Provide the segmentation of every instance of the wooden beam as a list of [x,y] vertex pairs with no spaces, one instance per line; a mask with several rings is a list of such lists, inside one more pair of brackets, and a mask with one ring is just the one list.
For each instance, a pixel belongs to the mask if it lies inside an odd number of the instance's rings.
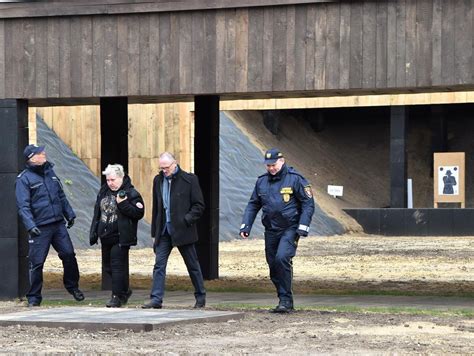
[[339,2],[339,0],[243,0],[239,1],[231,0],[183,0],[179,1],[169,0],[142,1],[112,0],[90,1],[86,0],[66,1],[56,0],[58,1],[44,1],[32,3],[6,3],[0,4],[0,18],[46,17],[57,16],[62,16],[120,14],[164,12],[219,9],[253,7],[290,5],[316,3],[330,3]]

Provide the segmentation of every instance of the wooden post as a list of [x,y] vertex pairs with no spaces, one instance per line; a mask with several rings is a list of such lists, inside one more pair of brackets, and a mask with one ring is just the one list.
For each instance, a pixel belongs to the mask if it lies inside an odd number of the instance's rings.
[[[110,98],[100,98],[100,120],[101,140],[101,179],[103,185],[106,181],[102,172],[108,164],[113,164],[117,163],[122,165],[126,173],[128,173],[128,97],[114,97]],[[107,290],[111,289],[111,276],[102,264],[102,289]],[[126,274],[128,277],[128,264],[126,267]]]
[[28,251],[27,234],[17,213],[16,201],[14,188],[17,175],[24,169],[25,161],[23,154],[23,150],[28,143],[28,102],[24,100],[0,100],[0,125],[2,129],[0,144],[0,150],[2,154],[2,160],[0,160],[0,186],[2,201],[0,208],[0,298],[7,299],[22,297],[28,288],[28,280],[27,259]]
[[390,208],[407,208],[407,164],[406,141],[406,127],[407,111],[405,106],[393,106],[390,110],[390,172],[391,181],[390,183],[391,191]]
[[195,99],[195,154],[194,158],[195,166],[195,172],[199,178],[200,184],[204,197],[206,208],[203,216],[198,223],[199,240],[196,247],[200,263],[204,278],[209,280],[218,278],[218,254],[219,232],[219,96],[197,96]]

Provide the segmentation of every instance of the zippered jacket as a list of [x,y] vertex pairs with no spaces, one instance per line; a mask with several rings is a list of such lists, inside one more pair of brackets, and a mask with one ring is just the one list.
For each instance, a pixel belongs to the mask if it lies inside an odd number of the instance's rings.
[[[117,226],[118,230],[117,232],[120,246],[133,246],[137,245],[137,237],[138,221],[143,218],[145,211],[144,202],[142,197],[140,194],[134,187],[129,176],[125,174],[122,185],[119,190],[125,190],[127,198],[117,205],[117,214],[118,222]],[[97,197],[90,229],[89,241],[91,246],[97,243],[99,238],[98,233],[98,228],[101,214],[100,207],[100,202],[106,195],[110,193],[110,189],[107,184],[103,184],[97,196]]]
[[52,163],[46,162],[44,165],[38,166],[27,164],[26,169],[17,176],[15,187],[18,212],[27,230],[44,225],[60,221],[75,219],[76,216],[65,195],[60,180],[54,172]]

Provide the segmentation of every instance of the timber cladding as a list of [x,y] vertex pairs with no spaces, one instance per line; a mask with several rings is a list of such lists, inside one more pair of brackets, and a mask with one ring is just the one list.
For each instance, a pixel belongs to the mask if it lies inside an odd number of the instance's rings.
[[[151,221],[152,184],[154,176],[159,172],[158,156],[165,151],[173,152],[181,167],[187,171],[193,171],[194,141],[194,121],[193,106],[187,103],[176,103],[174,104],[151,104],[143,105],[137,104],[128,106],[129,128],[128,134],[129,154],[129,174],[135,186],[143,196],[147,208],[145,210],[147,220]],[[71,149],[89,168],[99,178],[101,174],[100,110],[99,106],[88,105],[80,106],[29,108],[29,135],[31,143],[36,143],[36,113],[40,116],[45,122]]]
[[290,5],[229,8],[229,3],[206,10],[154,12],[140,12],[125,14],[10,18],[4,15],[0,22],[0,98],[28,98],[32,105],[42,105],[78,102],[93,103],[95,98],[109,96],[129,96],[129,103],[174,100],[190,100],[198,94],[219,94],[223,99],[274,96],[295,96],[323,94],[391,93],[412,91],[473,89],[473,0],[413,0],[367,1],[316,2]]

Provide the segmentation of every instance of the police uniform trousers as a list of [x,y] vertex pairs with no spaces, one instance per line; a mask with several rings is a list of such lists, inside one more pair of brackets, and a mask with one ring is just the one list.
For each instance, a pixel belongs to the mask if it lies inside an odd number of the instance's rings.
[[41,230],[40,236],[29,236],[29,252],[28,256],[29,266],[29,276],[30,288],[26,295],[29,303],[37,302],[41,304],[42,298],[41,294],[43,281],[43,267],[49,251],[50,246],[53,246],[62,262],[64,270],[63,279],[64,286],[70,293],[74,290],[78,288],[79,276],[78,264],[76,259],[73,245],[63,221],[40,226],[37,227]]
[[265,253],[270,272],[270,277],[274,285],[275,285],[280,303],[293,308],[293,301],[292,280],[293,276],[292,259],[295,256],[297,247],[297,241],[296,226],[285,230],[279,231],[265,230]]

